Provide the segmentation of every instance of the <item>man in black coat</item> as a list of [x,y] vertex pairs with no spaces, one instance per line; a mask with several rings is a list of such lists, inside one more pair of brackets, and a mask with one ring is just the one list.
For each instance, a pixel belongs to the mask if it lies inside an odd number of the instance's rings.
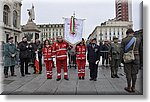
[[[28,68],[29,54],[29,46],[27,42],[27,38],[25,37],[23,37],[21,42],[20,42],[18,47],[20,51],[19,55],[20,61],[21,68],[20,66],[21,75],[24,77],[26,73],[26,75],[27,75],[31,74],[28,72]],[[24,72],[24,63],[25,65],[25,73]]]
[[92,38],[92,42],[87,46],[88,55],[87,53],[87,59],[89,63],[90,75],[90,81],[94,80],[95,82],[97,79],[97,74],[98,70],[96,69],[98,69],[98,65],[100,58],[100,49],[98,45],[96,43],[96,38],[94,38],[93,40]]

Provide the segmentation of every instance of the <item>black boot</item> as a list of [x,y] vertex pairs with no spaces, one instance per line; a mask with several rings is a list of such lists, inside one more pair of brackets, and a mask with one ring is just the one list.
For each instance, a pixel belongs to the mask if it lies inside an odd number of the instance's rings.
[[5,75],[5,78],[8,78],[8,75]]
[[117,78],[121,78],[116,74],[115,77]]
[[57,78],[56,81],[60,81],[61,79],[62,78]]
[[68,81],[70,79],[68,78],[63,78]]

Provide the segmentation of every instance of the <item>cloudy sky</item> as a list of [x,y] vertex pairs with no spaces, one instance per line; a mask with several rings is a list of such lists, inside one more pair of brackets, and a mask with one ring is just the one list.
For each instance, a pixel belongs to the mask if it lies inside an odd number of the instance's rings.
[[[33,3],[35,10],[35,22],[38,24],[57,24],[61,23],[62,24],[64,22],[62,18],[63,17],[70,17],[73,13],[75,10],[76,18],[81,18],[86,19],[84,23],[83,37],[86,38],[87,38],[89,34],[91,34],[95,27],[99,25],[109,19],[111,19],[115,17],[115,0],[23,0],[22,3],[22,11],[21,18],[22,16],[21,23],[22,24],[26,24],[28,17],[27,9],[31,8],[32,4]],[[139,5],[142,0],[132,0],[132,14],[133,26],[134,30],[136,30],[140,29],[140,16]]]

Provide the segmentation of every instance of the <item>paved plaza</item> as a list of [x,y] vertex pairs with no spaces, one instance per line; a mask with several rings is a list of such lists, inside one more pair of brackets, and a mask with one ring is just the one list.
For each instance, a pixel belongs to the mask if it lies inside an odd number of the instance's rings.
[[[110,75],[110,68],[104,68],[99,66],[98,75],[97,81],[90,81],[89,78],[89,70],[87,66],[86,69],[86,75],[85,80],[78,80],[77,73],[77,69],[72,68],[70,69],[69,70],[69,81],[64,80],[62,75],[62,80],[60,81],[56,81],[56,71],[54,67],[53,72],[53,79],[47,79],[46,76],[46,69],[44,65],[43,67],[43,73],[41,74],[36,74],[26,75],[25,77],[21,77],[19,70],[20,71],[19,67],[16,68],[16,71],[17,77],[15,77],[3,78],[2,82],[1,83],[3,86],[3,90],[2,94],[9,95],[27,94],[31,94],[31,95],[35,94],[58,95],[63,95],[61,94],[68,95],[83,95],[81,94],[92,95],[141,95],[143,94],[142,87],[142,75],[143,71],[141,70],[139,71],[136,88],[136,92],[134,93],[129,93],[124,90],[124,88],[126,85],[126,81],[124,73],[122,68],[119,68],[119,72],[118,73],[120,78],[111,78]],[[30,66],[29,68],[31,73],[33,72],[33,70]]]

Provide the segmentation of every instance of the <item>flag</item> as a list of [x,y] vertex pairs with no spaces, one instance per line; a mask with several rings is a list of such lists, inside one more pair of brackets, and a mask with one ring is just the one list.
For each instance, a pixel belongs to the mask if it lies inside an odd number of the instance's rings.
[[71,16],[70,25],[70,33],[74,35],[75,33],[75,28],[76,24],[75,26],[75,20],[74,16]]
[[36,69],[36,74],[39,73],[39,64],[38,53],[36,53],[35,65]]
[[70,43],[73,44],[75,44],[81,41],[82,41],[83,26],[83,23],[84,19],[77,19],[72,16],[71,18],[64,18],[64,39]]

